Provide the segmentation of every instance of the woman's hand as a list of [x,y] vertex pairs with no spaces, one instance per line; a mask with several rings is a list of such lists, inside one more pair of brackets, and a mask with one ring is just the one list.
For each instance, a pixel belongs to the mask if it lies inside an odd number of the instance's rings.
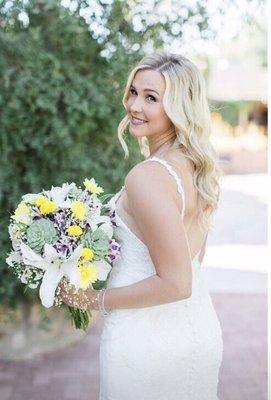
[[91,288],[85,289],[87,290],[79,289],[77,290],[74,285],[69,284],[65,282],[61,282],[58,286],[59,290],[59,296],[62,300],[66,304],[71,307],[87,310],[87,309],[100,310],[96,301],[92,303],[92,301],[96,297],[97,291]]

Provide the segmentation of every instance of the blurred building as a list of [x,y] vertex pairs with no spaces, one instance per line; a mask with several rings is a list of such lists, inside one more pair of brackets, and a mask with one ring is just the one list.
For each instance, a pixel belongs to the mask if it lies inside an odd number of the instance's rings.
[[207,83],[207,87],[208,99],[219,102],[246,102],[248,103],[246,107],[240,107],[238,124],[242,126],[246,126],[248,122],[253,121],[263,128],[263,132],[267,135],[267,68],[249,64],[249,59],[247,64],[229,64],[227,60],[217,60],[219,61],[210,63],[210,66]]

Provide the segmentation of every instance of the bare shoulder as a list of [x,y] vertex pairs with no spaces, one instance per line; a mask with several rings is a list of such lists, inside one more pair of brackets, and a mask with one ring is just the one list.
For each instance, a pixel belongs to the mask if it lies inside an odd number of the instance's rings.
[[179,218],[183,204],[182,206],[180,196],[178,205],[176,201],[176,182],[163,165],[157,162],[150,160],[150,161],[140,163],[133,167],[127,175],[125,179],[125,186],[129,211],[141,232],[146,230],[144,226],[147,220],[151,221],[154,216],[159,214],[159,218],[166,218],[172,212],[177,213]]
[[127,175],[125,179],[125,185],[127,192],[133,193],[135,191],[151,193],[153,191],[157,192],[161,191],[162,192],[166,191],[170,193],[173,193],[175,189],[175,184],[169,174],[165,167],[159,163],[155,161],[150,160],[147,162],[143,162],[139,163],[132,168]]

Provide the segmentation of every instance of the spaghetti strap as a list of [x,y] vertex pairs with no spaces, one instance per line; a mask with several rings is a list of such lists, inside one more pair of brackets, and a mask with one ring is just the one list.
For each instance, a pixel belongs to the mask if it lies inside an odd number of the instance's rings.
[[181,180],[171,166],[171,165],[166,162],[166,161],[155,156],[153,156],[143,161],[143,163],[149,161],[156,161],[160,163],[165,166],[168,171],[174,178],[177,184],[177,188],[179,193],[181,194],[183,203],[182,214],[182,219],[184,218],[185,208],[185,195],[184,190],[182,185]]

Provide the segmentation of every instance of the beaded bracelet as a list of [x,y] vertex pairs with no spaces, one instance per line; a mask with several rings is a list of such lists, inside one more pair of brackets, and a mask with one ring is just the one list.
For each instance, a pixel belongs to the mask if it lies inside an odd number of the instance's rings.
[[102,289],[103,293],[102,300],[102,308],[103,316],[105,316],[111,313],[111,309],[110,308],[107,312],[105,309],[104,302],[105,295],[107,288],[103,288],[105,289]]
[[[107,311],[105,310],[104,303],[104,299],[105,293],[107,289],[105,288],[98,290],[96,296],[92,301],[91,299],[91,303],[97,302],[99,309],[101,312],[103,316],[108,316],[106,315],[110,314],[111,310]],[[102,293],[102,303],[100,300],[100,296]]]

